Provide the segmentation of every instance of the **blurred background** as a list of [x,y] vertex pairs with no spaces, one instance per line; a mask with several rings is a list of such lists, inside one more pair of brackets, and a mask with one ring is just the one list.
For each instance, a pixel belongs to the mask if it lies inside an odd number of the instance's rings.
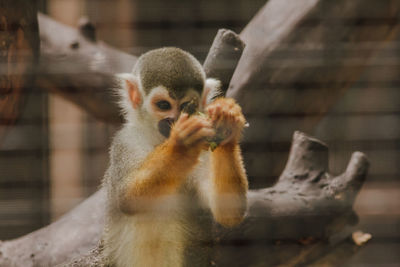
[[[104,172],[108,165],[108,149],[112,136],[118,126],[97,120],[77,106],[57,95],[50,94],[46,91],[30,90],[20,118],[16,124],[8,129],[0,144],[0,240],[15,238],[39,228],[55,220],[98,189]],[[379,44],[380,48],[369,61],[358,81],[345,91],[329,111],[308,133],[327,143],[330,150],[330,171],[337,175],[344,170],[353,151],[361,151],[367,154],[371,164],[367,180],[355,204],[355,209],[360,217],[360,224],[356,227],[373,234],[373,241],[352,258],[352,265],[400,266],[400,162],[400,36],[396,36],[393,40]],[[246,25],[264,4],[266,0],[223,0],[213,1],[185,0],[41,0],[40,11],[69,26],[76,27],[80,18],[86,17],[96,26],[97,38],[123,51],[137,56],[150,49],[165,46],[176,46],[192,52],[202,63],[219,28],[228,28],[240,33]],[[276,134],[267,142],[265,151],[244,148],[245,161],[249,169],[250,188],[259,188],[272,185],[283,169],[287,158],[293,127],[301,115],[289,107],[297,101],[295,91],[290,97],[287,108],[268,115],[268,119]],[[294,58],[292,64],[302,65],[301,59]],[[359,48],[348,45],[349,50]],[[372,20],[370,27],[375,27]],[[282,57],[290,58],[290,54]],[[308,56],[313,56],[310,50]]]

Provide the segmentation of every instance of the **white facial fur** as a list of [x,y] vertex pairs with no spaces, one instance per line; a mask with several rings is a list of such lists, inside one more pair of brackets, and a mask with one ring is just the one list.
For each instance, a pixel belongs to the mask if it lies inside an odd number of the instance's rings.
[[[179,103],[174,99],[169,96],[168,92],[165,87],[161,86],[152,89],[149,95],[146,97],[140,82],[140,79],[131,73],[121,73],[116,76],[119,83],[119,88],[115,91],[120,97],[119,104],[121,108],[124,115],[128,122],[133,122],[138,121],[137,114],[139,111],[132,108],[132,104],[129,97],[128,90],[126,84],[127,82],[136,84],[139,90],[140,95],[144,98],[144,103],[142,103],[146,111],[152,114],[151,104],[150,106],[152,96],[161,96],[166,99],[170,99],[171,103],[176,103],[178,108],[180,104],[190,100],[195,97],[199,99],[199,110],[202,111],[207,104],[210,103],[213,98],[220,93],[220,88],[221,84],[218,80],[211,78],[206,79],[202,97],[198,93],[198,92],[192,89],[187,92],[184,98],[178,101]],[[157,113],[157,115],[164,116],[161,113]]]
[[[197,99],[198,106],[200,103],[200,95],[196,91],[191,89],[187,91],[187,92],[183,98],[178,100],[173,98],[169,95],[168,90],[162,86],[158,86],[160,87],[153,88],[148,96],[146,96],[142,107],[146,113],[150,114],[152,118],[152,123],[155,129],[157,129],[157,125],[160,120],[168,118],[172,119],[177,120],[181,112],[181,105],[194,99],[192,98]],[[170,109],[166,110],[160,109],[156,104],[161,101],[165,101],[169,103]]]
[[[129,125],[139,129],[147,134],[149,141],[151,138],[153,144],[160,144],[165,138],[159,131],[158,124],[160,121],[166,118],[177,120],[181,112],[181,105],[186,102],[191,101],[194,97],[198,102],[198,110],[203,111],[205,107],[211,100],[215,96],[219,94],[220,90],[220,83],[218,80],[210,78],[206,79],[202,96],[194,89],[189,89],[183,98],[177,100],[172,98],[165,87],[159,86],[152,89],[148,95],[146,95],[142,88],[140,78],[131,73],[123,73],[123,74],[116,75],[120,85],[116,91],[120,98],[119,104],[125,117],[127,126]],[[131,101],[129,93],[130,85],[134,85],[137,89],[140,96],[140,100],[138,105],[134,105]],[[156,103],[160,100],[165,100],[170,104],[171,108],[167,110],[158,109]]]

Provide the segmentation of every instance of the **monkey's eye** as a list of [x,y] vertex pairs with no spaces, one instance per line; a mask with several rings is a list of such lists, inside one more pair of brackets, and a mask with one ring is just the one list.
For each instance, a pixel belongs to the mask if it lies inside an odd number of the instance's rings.
[[164,100],[157,102],[156,105],[160,110],[170,110],[171,108],[171,104],[167,101]]

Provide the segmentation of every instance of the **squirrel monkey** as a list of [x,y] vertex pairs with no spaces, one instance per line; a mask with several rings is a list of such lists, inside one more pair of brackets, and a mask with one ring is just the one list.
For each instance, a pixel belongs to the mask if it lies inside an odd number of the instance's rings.
[[[110,165],[104,177],[103,184],[107,191],[107,221],[103,236],[105,258],[108,265],[120,267],[131,266],[145,267],[174,266],[209,266],[212,247],[211,227],[214,221],[226,227],[231,227],[241,223],[246,210],[248,182],[242,160],[239,142],[245,121],[240,108],[233,99],[219,98],[207,105],[211,98],[218,93],[220,83],[214,79],[206,79],[202,66],[192,55],[178,48],[162,48],[147,52],[140,57],[131,73],[118,75],[121,86],[117,90],[120,96],[120,104],[126,120],[122,128],[115,136],[110,151]],[[220,127],[228,133],[217,147],[211,153],[208,142]],[[189,115],[183,111],[190,104],[194,110],[204,112],[207,116]]]

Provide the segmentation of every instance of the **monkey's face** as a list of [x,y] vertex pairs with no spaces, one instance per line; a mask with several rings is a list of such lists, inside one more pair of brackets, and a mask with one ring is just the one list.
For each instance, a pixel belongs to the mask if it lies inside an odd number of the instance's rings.
[[179,99],[173,98],[165,87],[159,86],[160,87],[153,88],[148,96],[148,100],[145,104],[145,108],[148,113],[151,117],[153,121],[153,125],[164,137],[169,138],[170,130],[173,124],[179,117],[181,113],[190,103],[191,109],[198,110],[199,106],[199,101],[200,97],[199,93],[194,90],[189,90]]

